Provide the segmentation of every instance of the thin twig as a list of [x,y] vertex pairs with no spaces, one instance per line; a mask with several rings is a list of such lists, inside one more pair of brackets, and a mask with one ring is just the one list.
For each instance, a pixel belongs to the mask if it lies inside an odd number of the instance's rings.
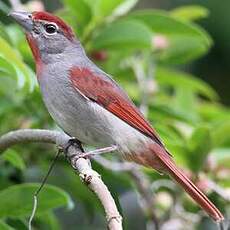
[[[84,183],[96,194],[103,206],[106,214],[107,224],[109,230],[122,230],[122,219],[119,213],[113,198],[111,194],[106,186],[101,179],[100,175],[95,171],[91,167],[90,162],[84,158],[79,157],[83,153],[80,147],[75,145],[71,145],[66,153],[66,155],[70,162],[72,167],[76,170]],[[0,137],[0,153],[12,146],[16,144],[27,142],[39,142],[56,143],[58,146],[65,147],[68,143],[71,138],[64,133],[55,131],[34,129],[35,130],[28,129],[23,130],[19,130],[10,132]]]
[[43,179],[40,186],[39,187],[35,192],[34,195],[34,200],[32,212],[30,218],[29,217],[28,228],[30,230],[32,230],[32,222],[34,218],[36,212],[38,200],[38,196],[41,190],[45,184],[55,164],[57,160],[60,155],[61,151],[61,149],[58,149],[57,153],[52,162],[49,168],[47,173]]
[[35,216],[36,211],[37,207],[38,200],[36,195],[34,195],[33,198],[33,207],[30,218],[29,217],[28,228],[30,230],[32,230],[32,222]]

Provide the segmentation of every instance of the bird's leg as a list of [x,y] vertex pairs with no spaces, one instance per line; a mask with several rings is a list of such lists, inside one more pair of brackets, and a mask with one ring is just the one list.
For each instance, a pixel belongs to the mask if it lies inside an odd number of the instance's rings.
[[93,150],[88,152],[82,152],[84,153],[80,154],[80,157],[87,158],[88,158],[92,156],[98,155],[106,153],[109,153],[117,150],[118,147],[116,145],[112,145],[112,146],[101,148]]
[[111,152],[116,151],[118,147],[115,145],[110,146],[93,150],[91,151],[85,152],[83,148],[82,144],[79,140],[75,138],[70,138],[68,142],[62,149],[64,153],[68,153],[67,152],[70,146],[72,146],[77,145],[79,149],[80,149],[82,153],[79,153],[77,159],[82,158],[89,158],[89,157],[97,155]]
[[[73,162],[73,165],[76,165],[76,163],[79,159],[80,158],[84,158],[89,160],[90,157],[101,154],[106,153],[112,152],[116,150],[117,150],[117,146],[113,145],[111,146],[102,148],[93,150],[88,152],[85,152],[83,151],[77,155],[73,155],[70,160]],[[91,164],[90,161],[89,162],[88,160],[89,164]]]

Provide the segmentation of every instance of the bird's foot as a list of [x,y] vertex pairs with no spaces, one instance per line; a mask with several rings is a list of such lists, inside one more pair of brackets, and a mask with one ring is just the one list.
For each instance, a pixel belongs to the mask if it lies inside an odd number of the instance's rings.
[[67,144],[61,147],[59,147],[64,153],[66,156],[69,148],[69,147],[74,146],[79,147],[81,151],[82,152],[77,155],[78,156],[74,155],[75,160],[81,158],[89,158],[93,156],[102,154],[107,153],[109,153],[117,150],[119,148],[115,145],[114,145],[107,147],[96,149],[91,151],[85,152],[80,141],[79,140],[75,138],[71,138],[67,143]]
[[59,146],[59,149],[65,153],[66,156],[66,152],[67,153],[70,146],[78,146],[76,147],[80,148],[81,151],[84,152],[84,150],[80,141],[77,139],[73,137],[74,138],[70,138],[67,143],[63,146]]

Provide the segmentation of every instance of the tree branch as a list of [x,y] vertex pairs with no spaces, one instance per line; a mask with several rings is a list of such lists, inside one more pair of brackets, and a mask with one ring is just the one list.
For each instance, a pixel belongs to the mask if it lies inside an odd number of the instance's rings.
[[136,186],[141,199],[140,201],[140,205],[142,210],[145,214],[147,216],[148,220],[149,229],[153,229],[158,230],[159,228],[159,222],[160,222],[158,218],[155,214],[154,203],[154,198],[152,194],[151,185],[149,180],[144,173],[141,172],[140,167],[134,163],[124,162],[113,162],[101,156],[95,156],[94,160],[106,168],[113,171],[127,172],[132,178]]
[[[96,194],[103,206],[106,214],[107,224],[109,230],[122,230],[122,219],[117,209],[115,202],[108,189],[102,180],[99,174],[91,168],[90,161],[83,158],[79,157],[82,153],[80,146],[76,145],[71,145],[65,154],[71,165],[73,169],[77,171],[80,177],[85,184]],[[64,148],[69,143],[70,137],[64,133],[56,131],[45,130],[35,129],[24,129],[10,132],[0,137],[0,153],[4,151],[8,148],[16,144],[28,142],[41,142],[52,143]]]

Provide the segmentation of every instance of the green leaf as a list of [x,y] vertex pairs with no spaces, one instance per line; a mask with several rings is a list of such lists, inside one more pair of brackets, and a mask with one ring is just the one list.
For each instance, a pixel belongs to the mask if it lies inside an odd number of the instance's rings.
[[175,93],[175,97],[173,103],[173,107],[177,110],[178,110],[186,116],[190,120],[194,122],[195,122],[199,121],[199,117],[196,110],[196,98],[194,92],[188,89],[182,88],[176,88]]
[[80,26],[84,26],[88,24],[91,19],[92,15],[91,9],[87,3],[83,0],[71,1],[73,0],[63,0],[63,2],[69,9],[72,13],[72,14],[76,20],[76,21]]
[[1,37],[7,41],[10,42],[11,40],[3,24],[0,22],[0,37]]
[[202,6],[198,5],[190,5],[186,6],[182,6],[172,10],[170,14],[171,14],[171,16],[175,17],[175,18],[187,21],[192,21],[208,17],[209,13],[209,10],[206,8]]
[[97,17],[101,17],[100,12],[100,4],[101,0],[84,0],[85,3],[90,7],[92,12],[94,16],[96,15]]
[[158,67],[156,71],[156,78],[159,84],[165,86],[170,86],[174,88],[182,88],[186,90],[189,90],[206,97],[212,100],[217,100],[218,96],[214,89],[205,82],[198,78],[193,76],[192,75],[187,73],[181,72],[166,68]]
[[188,166],[189,168],[188,159],[187,161],[188,150],[184,144],[174,143],[174,142],[170,140],[171,141],[166,142],[167,148],[172,155],[175,160],[179,165],[187,168]]
[[7,218],[7,223],[11,226],[12,226],[13,229],[20,230],[28,230],[28,226],[27,226],[28,224],[26,218]]
[[190,167],[194,172],[198,172],[204,165],[204,163],[208,154],[209,154],[212,148],[212,142],[210,129],[206,126],[200,126],[194,130],[189,140],[188,141],[188,148],[190,153],[188,157],[188,162],[190,166]]
[[158,34],[165,37],[168,42],[168,47],[162,50],[158,54],[158,61],[174,64],[183,63],[190,61],[201,56],[207,52],[212,44],[210,36],[200,27],[192,23],[182,21],[174,18],[169,13],[165,11],[153,10],[142,10],[131,14],[128,18],[136,19],[144,23],[151,28],[155,35]]
[[47,226],[49,226],[49,230],[60,230],[61,228],[59,222],[59,218],[57,218],[53,212],[48,212],[44,213],[45,214],[39,216],[39,221],[43,221],[41,222]]
[[5,40],[0,37],[0,48],[1,46],[0,53],[0,57],[1,57],[7,60],[7,61],[10,60],[10,63],[14,66],[18,80],[18,87],[21,88],[26,86],[31,90],[33,90],[35,83],[35,77],[33,73],[29,67],[23,63],[22,59],[21,58],[17,53]]
[[100,0],[99,9],[100,9],[100,13],[105,16],[107,16],[111,14],[115,8],[121,4],[124,0],[109,0],[111,1],[105,0]]
[[1,220],[0,221],[0,229],[3,230],[11,230],[15,229],[10,226],[6,224],[6,223]]
[[11,24],[6,27],[5,28],[6,32],[9,36],[10,37],[10,41],[6,39],[4,40],[6,41],[11,45],[12,43],[14,47],[17,47],[17,51],[18,50],[20,43],[23,42],[23,44],[27,45],[29,51],[29,48],[25,40],[25,34],[23,30],[16,24]]
[[205,121],[214,122],[214,123],[219,122],[224,122],[228,120],[230,120],[230,110],[226,107],[220,104],[207,102],[205,104],[204,101],[201,105],[200,103],[198,109],[200,114]]
[[6,59],[0,56],[0,74],[1,72],[0,76],[2,75],[6,76],[10,76],[16,79],[16,71],[13,65]]
[[[22,184],[11,186],[4,190],[0,191],[0,217],[15,217],[30,216],[32,209],[34,192],[35,192],[41,184],[29,183]],[[64,191],[54,186],[46,185],[43,189],[39,195],[38,203],[37,214],[40,214],[50,210],[58,207],[65,206],[71,208],[73,203],[72,203],[71,199],[68,194]]]
[[124,0],[91,0],[85,0],[87,3],[91,8],[94,13],[94,16],[97,18],[102,18],[111,14],[115,8],[119,6]]
[[7,161],[13,165],[15,167],[21,170],[24,170],[25,169],[25,165],[24,161],[20,155],[15,151],[11,149],[8,150],[3,153],[2,158],[6,161]]
[[172,120],[176,120],[190,123],[191,121],[190,117],[186,116],[185,115],[184,113],[172,106],[172,102],[169,106],[169,99],[168,102],[164,103],[158,102],[160,103],[154,102],[152,106],[150,106],[149,117],[153,120],[158,118],[158,120],[165,120],[169,119]]
[[126,1],[122,1],[124,2],[122,3],[116,8],[115,9],[111,17],[114,18],[119,17],[126,14],[128,12],[137,4],[138,0],[124,0]]
[[171,142],[177,145],[181,145],[185,144],[185,140],[184,139],[177,130],[176,130],[172,127],[164,125],[158,123],[154,125],[154,126],[164,142],[167,146],[167,143],[171,143]]
[[117,49],[138,49],[149,48],[151,47],[151,43],[152,33],[147,26],[146,26],[142,23],[135,20],[122,20],[111,24],[99,33],[99,34],[94,40],[92,45],[94,49],[106,49],[106,48],[114,50]]
[[225,144],[226,142],[230,142],[230,120],[226,120],[222,122],[218,122],[213,128],[212,133],[212,139],[215,147],[218,147]]
[[157,58],[159,62],[169,64],[183,64],[199,57],[205,54],[209,49],[210,45],[204,43],[204,39],[202,42],[199,37],[195,37],[188,35],[179,35],[177,36],[171,35],[168,37],[168,41],[169,45],[168,48],[164,49],[158,54]]

